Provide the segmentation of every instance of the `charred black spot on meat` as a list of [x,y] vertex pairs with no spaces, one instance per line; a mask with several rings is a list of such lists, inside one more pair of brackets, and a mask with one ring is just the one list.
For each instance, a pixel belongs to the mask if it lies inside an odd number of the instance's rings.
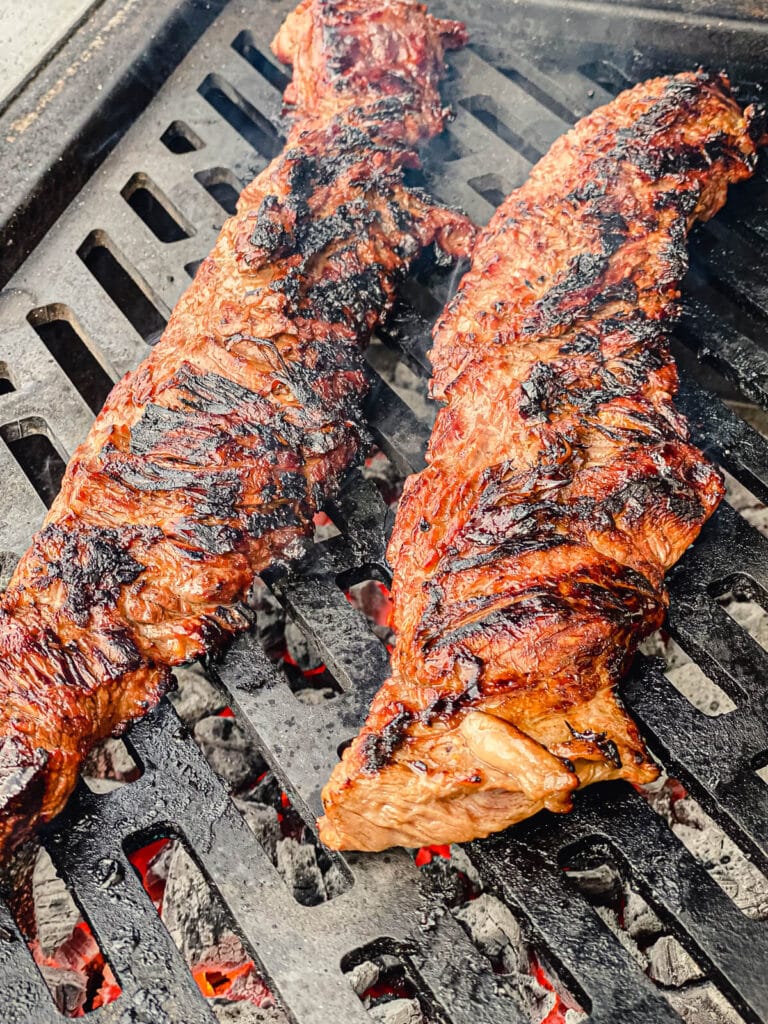
[[145,569],[145,565],[133,558],[127,549],[135,539],[150,541],[161,536],[159,530],[128,528],[123,530],[84,526],[76,533],[65,530],[55,524],[50,524],[39,535],[39,542],[47,554],[45,573],[37,578],[36,585],[39,589],[46,589],[56,579],[66,587],[65,606],[77,624],[87,625],[90,609],[115,605],[122,586],[134,582]]
[[394,752],[402,742],[409,727],[414,719],[414,714],[401,704],[397,704],[396,709],[396,714],[379,733],[373,733],[366,736],[361,746],[361,751],[363,762],[362,771],[368,774],[375,774],[391,762]]
[[617,747],[614,741],[608,739],[604,732],[599,733],[589,729],[582,731],[576,731],[566,719],[565,723],[574,739],[594,744],[605,758],[617,769],[622,768],[622,761]]

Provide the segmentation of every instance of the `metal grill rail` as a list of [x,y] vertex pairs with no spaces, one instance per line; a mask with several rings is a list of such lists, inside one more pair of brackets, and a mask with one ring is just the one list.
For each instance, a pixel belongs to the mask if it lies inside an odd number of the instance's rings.
[[[342,858],[354,884],[330,902],[309,909],[297,903],[167,702],[129,732],[128,744],[144,772],[138,781],[99,797],[82,786],[45,844],[90,924],[124,991],[118,1001],[89,1015],[94,1024],[209,1024],[215,1020],[126,858],[132,844],[169,831],[183,837],[296,1024],[363,1023],[369,1018],[339,967],[343,956],[384,937],[399,950],[442,1017],[454,1024],[525,1024],[522,1008],[498,990],[487,964],[451,914],[434,914],[435,895],[405,852]],[[0,433],[6,440],[42,432],[64,460],[87,431],[93,412],[31,324],[67,322],[113,381],[143,358],[152,325],[166,317],[223,223],[228,185],[248,179],[268,161],[276,142],[282,72],[262,48],[291,4],[254,1],[225,10],[0,296],[0,376],[10,384],[0,396]],[[597,1024],[672,1022],[680,1019],[566,877],[557,860],[575,842],[597,843],[615,850],[638,889],[749,1022],[768,1020],[768,924],[747,919],[639,796],[621,784],[584,792],[571,816],[544,816],[468,848],[485,884],[517,911]],[[725,505],[672,575],[669,629],[681,645],[738,705],[732,713],[709,719],[686,701],[653,662],[642,663],[624,688],[625,699],[659,757],[761,868],[768,866],[768,788],[756,774],[768,751],[768,702],[758,686],[768,675],[768,655],[720,609],[713,595],[735,576],[750,580],[763,604],[768,593],[768,542]],[[254,639],[244,636],[213,671],[246,727],[252,730],[299,811],[310,821],[319,810],[319,789],[387,670],[387,652],[336,584],[339,575],[389,579],[383,553],[392,517],[375,488],[359,478],[350,482],[329,511],[343,535],[314,548],[302,572],[274,585],[279,597],[316,646],[344,692],[319,706],[303,705]],[[428,162],[432,191],[485,222],[498,198],[523,180],[531,163],[574,119],[610,97],[601,86],[574,68],[557,72],[510,50],[502,73],[471,50],[455,55],[448,93],[458,115]],[[727,218],[699,233],[690,288],[695,300],[680,336],[755,401],[767,406],[764,339],[768,309],[764,263],[768,183],[763,176],[735,194]],[[762,500],[768,500],[768,443],[701,386],[686,379],[680,397],[697,441]],[[8,912],[0,903],[0,975],[8,1024],[47,1024],[61,1020]],[[366,407],[376,440],[400,470],[420,469],[429,428],[379,379]],[[9,569],[43,515],[44,507],[7,445],[0,444],[0,550]],[[412,370],[427,376],[425,319],[406,307],[390,339]],[[438,309],[445,297],[446,280],[411,285],[410,297],[426,309]],[[162,212],[180,227],[174,241],[161,242],[155,234]],[[128,202],[137,181],[149,195],[141,218]]]

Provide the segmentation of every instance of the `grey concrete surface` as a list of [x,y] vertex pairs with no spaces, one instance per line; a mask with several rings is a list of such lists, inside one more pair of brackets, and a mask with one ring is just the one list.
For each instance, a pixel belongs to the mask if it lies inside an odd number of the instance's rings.
[[41,0],[37,3],[31,3],[27,0],[0,0],[0,106],[9,99],[36,69],[57,47],[60,42],[67,37],[83,16],[91,9],[98,7],[102,0]]

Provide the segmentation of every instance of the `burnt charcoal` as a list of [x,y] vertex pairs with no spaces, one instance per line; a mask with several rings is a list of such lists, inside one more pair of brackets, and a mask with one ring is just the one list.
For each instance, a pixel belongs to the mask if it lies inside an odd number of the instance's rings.
[[195,727],[194,736],[212,767],[233,791],[238,791],[260,775],[267,768],[258,750],[234,718],[213,715],[200,720]]
[[485,893],[455,911],[456,916],[466,927],[473,941],[484,955],[488,957],[496,967],[507,973],[528,972],[528,954],[519,924],[509,909],[497,899],[489,894]]
[[707,983],[689,987],[680,991],[675,990],[665,993],[668,1000],[686,1024],[743,1024],[743,1018],[727,1003],[725,999],[711,983]]
[[346,891],[349,886],[349,881],[341,868],[336,862],[332,861],[329,867],[324,871],[323,876],[324,885],[328,900],[330,900]]
[[617,869],[612,864],[603,863],[593,867],[582,869],[570,869],[567,873],[568,880],[573,884],[585,895],[594,901],[607,902],[615,899],[621,891],[621,879]]
[[244,1000],[235,1002],[222,998],[208,1000],[220,1024],[289,1024],[289,1020],[283,1010],[277,1007],[260,1007],[250,1002]]
[[298,902],[306,906],[313,906],[325,901],[327,896],[322,874],[318,865],[315,848],[310,845],[303,845],[290,837],[277,842],[277,869]]
[[377,982],[380,974],[380,969],[378,965],[371,961],[364,961],[357,965],[347,974],[347,978],[356,994],[361,997],[369,988]]
[[571,1008],[566,1010],[564,1017],[564,1024],[586,1024],[589,1016],[583,1011]]
[[174,669],[174,675],[178,688],[169,694],[169,698],[180,718],[191,729],[202,719],[219,712],[225,705],[224,699],[218,689],[206,678],[200,665],[195,664]]
[[636,961],[644,971],[647,967],[647,959],[638,945],[622,925],[616,910],[611,907],[598,904],[593,908],[625,949]]
[[42,966],[40,970],[50,990],[56,1006],[61,1013],[69,1017],[80,1016],[86,1001],[87,991],[87,977],[79,971]]
[[235,803],[252,831],[273,862],[275,862],[277,854],[277,846],[281,833],[280,824],[277,811],[274,807],[248,799],[236,798]]
[[624,925],[629,935],[635,942],[644,947],[661,935],[663,931],[663,924],[645,901],[634,890],[628,889],[625,894],[624,913]]
[[369,1008],[369,1016],[378,1024],[424,1024],[424,1018],[418,1000],[400,998]]
[[266,771],[262,778],[249,787],[246,793],[241,794],[243,798],[255,802],[265,804],[275,807],[281,806],[281,800],[282,788],[272,771]]
[[168,865],[167,879],[162,909],[162,918],[170,934],[185,960],[190,964],[198,964],[207,950],[220,944],[222,937],[228,930],[226,916],[219,903],[213,899],[208,884],[197,866],[183,846],[178,843],[173,846]]
[[696,963],[676,939],[671,936],[663,936],[646,950],[649,965],[647,973],[653,980],[664,986],[677,988],[702,977],[702,972]]
[[50,956],[71,936],[73,929],[79,922],[81,915],[64,882],[57,874],[48,854],[41,848],[38,853],[35,863],[32,882],[36,922],[36,933],[43,955]]
[[122,740],[110,737],[103,741],[90,753],[83,766],[83,775],[90,789],[97,793],[106,793],[140,776],[140,770],[128,751]]
[[285,647],[290,655],[303,672],[318,667],[322,662],[313,645],[301,629],[290,617],[285,623]]

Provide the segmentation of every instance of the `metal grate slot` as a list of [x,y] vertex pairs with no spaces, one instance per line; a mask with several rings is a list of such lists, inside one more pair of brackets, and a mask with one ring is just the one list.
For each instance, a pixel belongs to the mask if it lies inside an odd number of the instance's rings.
[[237,35],[232,44],[233,49],[242,56],[282,95],[290,79],[273,58],[267,55],[256,43],[251,30],[244,30]]
[[84,399],[94,414],[99,412],[114,383],[85,342],[71,311],[61,303],[33,309],[27,316],[28,321],[47,349]]
[[204,79],[198,90],[211,106],[257,151],[268,160],[272,159],[280,149],[280,139],[271,122],[266,118],[232,85],[218,73],[211,73]]
[[234,173],[229,168],[215,167],[196,172],[195,178],[226,213],[231,216],[235,214],[239,195],[242,188],[242,184]]
[[47,423],[40,418],[29,418],[21,421],[0,425],[0,437],[5,443],[39,496],[48,508],[52,504],[60,488],[65,468],[65,462],[50,440]]
[[90,233],[77,250],[77,254],[97,281],[140,335],[147,341],[156,340],[165,328],[166,319],[160,312],[154,300],[150,298],[151,290],[134,269],[129,270],[126,262],[119,257],[116,249],[106,233],[98,230]]
[[194,235],[195,229],[145,173],[139,172],[132,176],[120,192],[123,197],[144,223],[161,242],[168,243],[179,241]]
[[170,152],[177,155],[184,155],[202,149],[205,144],[195,132],[183,121],[175,119],[161,135],[161,141]]
[[9,372],[4,365],[0,365],[0,396],[14,392],[15,388],[13,383],[9,376]]

